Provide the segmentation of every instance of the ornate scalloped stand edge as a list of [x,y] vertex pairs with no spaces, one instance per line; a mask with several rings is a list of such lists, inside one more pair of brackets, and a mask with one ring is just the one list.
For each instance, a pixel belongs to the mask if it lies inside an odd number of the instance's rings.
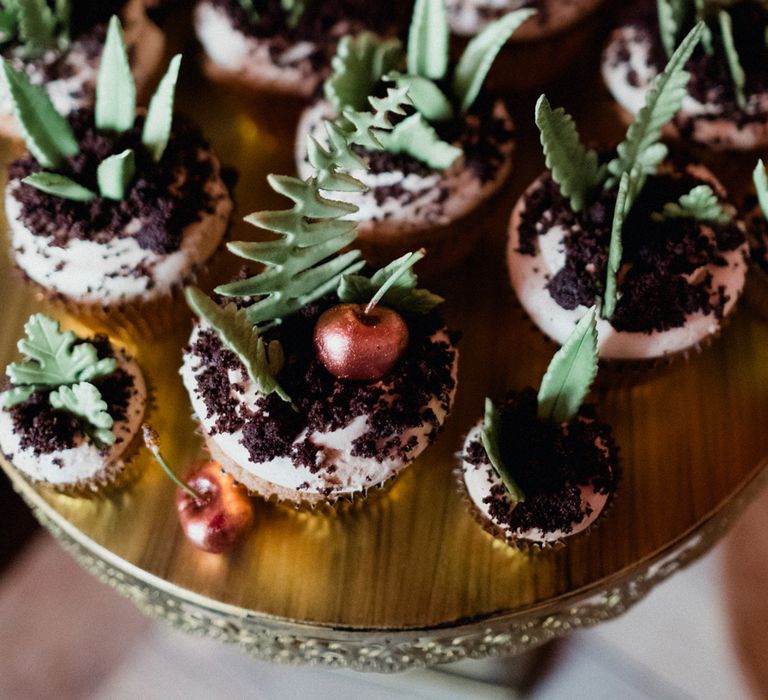
[[519,654],[580,628],[585,628],[619,616],[646,596],[654,587],[697,559],[713,547],[747,505],[768,482],[768,467],[764,463],[754,477],[721,509],[712,514],[701,526],[682,537],[675,546],[625,572],[605,589],[573,595],[524,611],[489,621],[464,623],[454,628],[399,630],[345,630],[277,619],[259,618],[244,611],[233,614],[213,609],[157,587],[106,561],[64,530],[52,515],[53,511],[19,475],[8,473],[13,487],[30,507],[38,520],[87,571],[131,601],[145,614],[184,632],[236,645],[258,659],[291,664],[309,664],[348,668],[360,671],[391,672],[473,658]]

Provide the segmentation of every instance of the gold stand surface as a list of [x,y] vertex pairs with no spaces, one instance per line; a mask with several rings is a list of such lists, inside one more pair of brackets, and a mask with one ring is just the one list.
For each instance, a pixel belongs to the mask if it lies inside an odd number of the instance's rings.
[[[189,631],[237,644],[259,657],[279,661],[320,663],[364,670],[391,671],[471,657],[517,653],[578,627],[594,624],[622,613],[658,583],[710,548],[765,480],[768,449],[768,328],[743,307],[714,347],[639,385],[613,388],[595,395],[603,418],[613,423],[625,473],[614,506],[597,528],[558,551],[522,553],[493,540],[471,519],[458,495],[452,471],[465,433],[481,414],[484,397],[538,382],[555,348],[524,320],[507,282],[503,251],[506,220],[517,196],[544,166],[532,120],[534,94],[515,101],[519,132],[518,164],[511,184],[476,221],[487,232],[476,256],[458,271],[429,285],[448,298],[446,313],[452,326],[462,330],[459,390],[455,409],[440,439],[386,493],[371,498],[361,507],[334,514],[306,514],[258,501],[255,527],[242,546],[229,555],[215,556],[196,550],[185,539],[176,521],[173,484],[142,454],[147,466],[140,480],[113,498],[77,499],[30,486],[7,462],[2,468],[40,520],[86,568],[137,604],[143,611]],[[203,123],[220,157],[241,171],[237,194],[240,214],[281,203],[264,182],[266,172],[293,172],[291,132],[264,132],[233,97],[192,77],[182,87],[183,108]],[[204,456],[178,372],[185,335],[131,346],[155,388],[156,404],[150,419],[161,436],[169,461],[180,470]],[[601,88],[591,83],[569,95],[566,83],[550,93],[554,105],[568,105],[587,136],[607,144],[621,136]],[[10,361],[26,315],[40,306],[3,256],[0,272],[0,297],[3,301],[0,366]],[[239,221],[234,238],[255,237],[257,231]],[[224,254],[218,279],[224,279],[237,263]]]

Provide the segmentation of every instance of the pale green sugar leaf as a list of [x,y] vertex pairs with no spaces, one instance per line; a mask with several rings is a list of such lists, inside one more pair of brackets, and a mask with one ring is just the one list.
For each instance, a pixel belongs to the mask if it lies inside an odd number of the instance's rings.
[[151,153],[155,162],[160,162],[170,137],[173,119],[174,110],[175,90],[181,63],[182,56],[178,53],[172,59],[166,72],[161,81],[150,102],[142,132],[142,141]]
[[486,397],[483,423],[480,434],[481,442],[491,465],[503,484],[511,503],[515,505],[525,501],[525,494],[516,482],[510,468],[504,462],[501,455],[500,436],[501,429],[499,415],[490,399]]
[[760,159],[753,173],[753,180],[756,190],[757,197],[764,216],[768,218],[768,176],[762,159]]
[[704,29],[702,36],[702,44],[707,54],[711,56],[714,52],[714,44],[712,32],[706,22],[708,18],[709,10],[715,5],[707,0],[694,0],[695,12],[695,20],[698,22],[705,22]]
[[286,22],[289,27],[295,27],[303,15],[310,0],[281,0],[281,7],[287,15]]
[[54,168],[60,165],[64,159],[76,154],[79,148],[71,128],[66,119],[57,112],[44,88],[32,84],[26,74],[15,70],[6,60],[2,64],[4,78],[11,101],[12,110],[30,152],[43,167]]
[[718,14],[718,19],[728,66],[733,85],[737,103],[740,109],[745,109],[747,103],[744,90],[746,78],[734,40],[731,15],[726,11],[722,9]]
[[592,191],[600,184],[603,173],[598,164],[598,157],[595,151],[586,149],[581,142],[573,119],[562,107],[553,111],[546,97],[542,94],[537,103],[535,113],[535,121],[540,133],[546,164],[564,196],[569,197],[572,211],[582,211]]
[[[608,259],[607,263],[605,288],[601,310],[601,317],[608,319],[614,314],[618,296],[618,282],[617,278],[623,256],[622,233],[624,222],[633,202],[632,181],[633,174],[623,172],[619,185],[613,216]],[[642,177],[633,170],[634,177]]]
[[700,185],[693,188],[687,193],[681,196],[677,202],[665,203],[662,212],[652,214],[652,218],[659,220],[674,218],[690,218],[700,221],[708,221],[725,224],[731,221],[731,215],[725,211],[718,197],[709,185]]
[[657,0],[657,13],[659,24],[659,28],[663,46],[668,58],[672,56],[677,45],[677,37],[685,17],[687,10],[687,4],[686,0]]
[[134,177],[136,171],[135,162],[135,155],[133,149],[127,149],[121,153],[110,156],[100,163],[97,170],[97,178],[101,195],[107,198],[118,201],[124,199],[129,186]]
[[72,10],[71,0],[55,0],[54,5],[54,11],[58,23],[62,30],[68,34],[70,26]]
[[325,96],[339,114],[346,108],[360,111],[368,108],[368,99],[375,87],[387,73],[400,68],[404,62],[404,54],[401,42],[396,39],[385,39],[371,32],[366,31],[355,35],[346,35],[339,40],[335,56],[331,59],[331,74],[324,84]]
[[110,131],[125,132],[133,126],[136,109],[136,88],[129,63],[119,19],[115,16],[111,17],[100,64],[96,88],[95,121],[97,128]]
[[378,137],[385,150],[391,153],[405,153],[434,169],[443,170],[449,168],[463,153],[462,149],[441,140],[434,128],[426,121],[422,114],[415,113],[397,124],[392,131],[383,133]]
[[267,347],[254,324],[248,318],[245,310],[240,310],[232,303],[222,307],[217,304],[195,287],[187,287],[185,291],[186,300],[191,310],[215,331],[226,348],[232,351],[240,360],[258,391],[266,395],[276,393],[283,401],[290,402],[289,398],[276,379],[283,366],[283,354],[279,342],[274,341]]
[[85,421],[87,425],[86,431],[101,445],[113,445],[116,439],[112,430],[114,419],[108,414],[108,405],[103,399],[97,387],[87,381],[70,386],[62,386],[58,389],[51,392],[49,398],[51,406],[56,409],[66,411]]
[[387,95],[383,98],[369,97],[369,103],[373,111],[364,112],[347,109],[343,110],[343,118],[335,122],[342,130],[349,145],[358,145],[371,150],[383,150],[383,145],[379,138],[384,132],[392,129],[391,115],[402,116],[406,114],[405,108],[412,105],[412,101],[408,96],[406,88],[387,88]]
[[449,30],[447,14],[444,0],[416,0],[409,29],[407,52],[407,65],[408,73],[436,80],[444,78],[448,69],[449,46]]
[[437,122],[451,119],[453,115],[453,109],[449,100],[438,86],[431,80],[418,76],[390,73],[385,78],[394,82],[399,87],[405,89],[415,108],[430,122]]
[[56,173],[42,171],[31,174],[22,179],[22,183],[29,185],[48,194],[70,200],[83,202],[92,200],[98,195],[67,177]]
[[678,111],[686,94],[689,74],[684,67],[701,38],[704,24],[699,22],[689,33],[674,52],[665,69],[656,79],[646,95],[645,104],[628,129],[625,139],[617,148],[617,156],[609,163],[608,168],[613,178],[608,182],[608,186],[614,186],[624,173],[639,168],[644,175],[655,174],[660,161],[659,156],[663,157],[667,150],[658,147],[662,128]]
[[33,385],[27,385],[19,387],[14,387],[1,393],[0,394],[0,407],[5,408],[11,408],[24,402],[39,388]]
[[370,302],[384,291],[379,301],[384,305],[401,312],[417,314],[426,314],[442,303],[444,299],[424,289],[417,289],[418,279],[412,268],[424,256],[423,251],[406,254],[379,270],[370,278],[361,275],[351,274],[343,276],[338,288],[338,297],[343,302],[366,304]]
[[248,17],[250,22],[257,22],[259,18],[259,13],[256,8],[255,0],[237,0],[238,4],[246,13]]
[[365,184],[342,169],[359,169],[364,168],[364,161],[353,152],[344,132],[338,125],[332,122],[325,121],[327,139],[325,146],[312,136],[308,138],[307,147],[308,159],[316,173],[316,180],[319,187],[325,190],[340,192],[360,192],[365,190]]
[[530,9],[521,9],[510,13],[488,24],[483,31],[469,42],[455,69],[452,86],[454,94],[460,105],[462,113],[466,113],[475,101],[499,52],[516,30],[537,11]]
[[17,15],[14,10],[0,8],[0,42],[4,43],[10,41],[14,38],[18,26]]
[[13,384],[18,386],[29,385],[44,387],[53,387],[87,381],[110,374],[116,369],[116,361],[112,358],[99,360],[94,346],[86,342],[75,343],[78,339],[72,331],[61,332],[58,322],[42,314],[35,314],[29,318],[25,326],[26,337],[19,341],[18,348],[25,357],[24,361],[10,364],[7,373]]
[[25,48],[29,49],[31,55],[39,54],[52,44],[56,25],[56,18],[48,5],[47,0],[21,0],[16,5],[19,36]]
[[578,323],[568,339],[552,359],[542,381],[538,394],[538,416],[540,420],[560,424],[565,422],[575,416],[589,391],[597,373],[598,363],[596,316],[596,307],[592,306]]

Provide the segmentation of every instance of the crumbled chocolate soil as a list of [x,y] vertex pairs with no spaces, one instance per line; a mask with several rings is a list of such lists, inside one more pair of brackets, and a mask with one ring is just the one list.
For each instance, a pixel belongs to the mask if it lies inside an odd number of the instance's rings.
[[[576,417],[563,426],[542,422],[537,418],[537,398],[535,390],[528,388],[518,392],[509,392],[499,407],[500,419],[500,448],[503,461],[514,469],[514,478],[525,495],[525,501],[512,508],[507,500],[505,488],[501,484],[493,485],[490,496],[484,499],[495,522],[521,532],[536,528],[546,533],[558,531],[568,533],[589,513],[582,513],[579,486],[592,486],[596,492],[606,494],[615,491],[619,479],[618,454],[609,425],[595,420],[594,406],[583,406]],[[463,458],[469,463],[481,468],[488,468],[490,464],[480,440],[469,443]],[[597,441],[607,448],[607,454],[595,445]]]
[[[224,348],[214,332],[204,331],[187,351],[193,354],[203,369],[197,376],[197,388],[206,406],[208,418],[216,416],[211,432],[231,433],[243,429],[243,442],[253,462],[264,462],[280,456],[289,457],[297,467],[306,467],[313,473],[333,474],[333,464],[317,464],[318,448],[308,439],[295,442],[302,430],[327,432],[345,427],[359,416],[369,416],[369,431],[353,442],[353,454],[382,460],[396,456],[407,459],[416,446],[414,440],[404,445],[398,436],[405,430],[419,426],[426,421],[432,425],[434,435],[439,429],[437,418],[428,405],[435,395],[447,409],[454,382],[451,372],[455,351],[447,342],[433,342],[429,337],[444,326],[441,318],[434,312],[426,316],[407,316],[411,343],[393,373],[384,380],[390,387],[337,379],[329,373],[316,357],[313,340],[314,325],[323,312],[339,302],[333,294],[285,319],[283,323],[265,335],[265,339],[280,339],[286,354],[286,364],[278,379],[298,410],[274,395],[259,399],[253,410],[232,399],[232,392],[238,388],[230,382],[227,370],[242,367],[236,356]],[[397,397],[391,404],[387,397]]]
[[[768,120],[768,113],[745,114],[738,106],[720,30],[715,16],[709,23],[713,37],[713,54],[708,54],[702,44],[698,46],[686,67],[691,73],[688,90],[691,96],[700,102],[721,105],[724,113],[714,116],[696,115],[695,119],[686,119],[680,114],[676,120],[684,138],[689,135],[694,127],[694,121],[710,118],[728,118],[740,125],[752,122]],[[745,95],[762,94],[768,92],[768,48],[765,37],[768,26],[768,7],[751,0],[742,0],[727,8],[732,18],[734,38],[740,61],[745,73]],[[651,45],[650,63],[658,72],[662,71],[667,62],[659,31],[655,2],[645,0],[630,10],[628,21],[639,29]],[[628,60],[628,48],[624,46],[617,56],[617,60],[624,62]],[[692,10],[683,26],[689,29],[693,26],[694,18]]]
[[[23,449],[31,449],[36,456],[74,447],[79,439],[85,435],[85,425],[82,420],[68,412],[55,409],[50,405],[48,397],[52,390],[41,390],[34,393],[24,402],[8,410],[12,418],[14,430],[20,437],[20,444]],[[103,399],[108,404],[108,412],[116,422],[126,419],[129,402],[135,391],[133,377],[119,366],[111,375],[97,379],[92,382],[100,391]],[[115,356],[106,336],[97,336],[87,340],[95,345],[100,359]]]
[[[652,333],[682,326],[689,315],[699,311],[721,318],[727,298],[722,289],[711,289],[711,276],[688,280],[684,276],[706,265],[726,265],[722,253],[738,248],[745,241],[741,230],[733,223],[723,225],[710,222],[704,224],[714,232],[714,241],[702,232],[700,223],[692,219],[669,219],[659,222],[652,220],[650,214],[662,210],[665,203],[674,201],[702,182],[688,173],[676,172],[650,178],[625,223],[622,236],[623,260],[619,286],[619,298],[611,323],[617,330]],[[549,293],[562,308],[573,309],[580,305],[591,306],[603,292],[616,190],[603,191],[594,203],[578,214],[573,212],[548,173],[542,178],[542,186],[528,193],[520,227],[520,254],[536,255],[535,242],[540,232],[559,225],[567,232],[564,238],[566,263],[548,282]]]
[[[133,236],[141,248],[160,254],[168,254],[179,249],[185,227],[199,220],[203,214],[213,212],[215,205],[213,199],[206,191],[206,185],[215,171],[211,159],[199,160],[199,152],[209,151],[209,146],[199,130],[187,120],[177,116],[174,121],[174,130],[162,159],[157,164],[140,140],[144,119],[140,116],[131,130],[122,134],[110,134],[95,130],[92,112],[82,110],[71,115],[70,120],[80,146],[80,152],[67,160],[57,172],[68,176],[93,191],[98,193],[97,166],[107,157],[129,148],[134,149],[136,160],[136,175],[125,198],[120,202],[99,196],[88,202],[77,202],[47,194],[31,186],[22,184],[12,194],[21,204],[20,220],[35,235],[52,237],[51,246],[66,246],[71,240],[82,239],[105,243],[115,238]],[[10,165],[9,179],[19,179],[43,169],[30,153]],[[125,228],[136,216],[141,219],[142,224],[137,233],[126,233]],[[179,183],[180,172],[186,175]]]

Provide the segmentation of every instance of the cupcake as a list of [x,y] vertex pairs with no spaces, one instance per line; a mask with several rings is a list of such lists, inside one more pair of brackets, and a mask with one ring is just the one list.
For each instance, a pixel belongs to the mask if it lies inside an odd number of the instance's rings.
[[536,9],[536,15],[526,21],[503,48],[491,75],[495,85],[509,89],[528,89],[551,81],[573,64],[575,59],[587,49],[600,27],[596,14],[603,0],[445,0],[451,32],[455,35],[458,45],[463,48],[467,41],[481,32],[493,21],[510,12],[524,8]]
[[253,276],[246,270],[236,281],[217,287],[217,302],[190,288],[186,291],[189,304],[200,319],[184,352],[182,377],[211,456],[252,493],[302,507],[314,507],[363,497],[370,489],[381,487],[408,466],[437,436],[453,404],[457,373],[456,336],[447,329],[437,310],[442,299],[419,287],[413,268],[424,252],[409,253],[379,271],[366,270],[358,249],[342,251],[354,245],[356,223],[345,219],[355,206],[330,198],[338,192],[365,188],[341,168],[360,165],[338,125],[330,124],[333,145],[327,150],[317,144],[312,150],[313,176],[305,180],[270,175],[271,187],[294,201],[292,209],[253,213],[247,220],[282,237],[268,242],[230,244],[230,250],[247,260],[265,263],[263,271]]
[[615,492],[619,480],[618,453],[609,424],[599,421],[594,406],[582,404],[597,371],[596,311],[593,307],[576,327],[566,345],[555,355],[538,392],[531,388],[509,392],[497,407],[487,398],[485,416],[466,436],[459,472],[460,487],[474,516],[487,531],[505,542],[523,548],[532,546],[550,547],[589,529],[607,508]]
[[10,166],[5,201],[15,263],[25,276],[41,289],[46,297],[60,303],[94,327],[150,334],[166,330],[180,310],[171,303],[175,293],[201,273],[225,237],[233,205],[226,175],[200,131],[187,120],[173,115],[173,100],[181,56],[175,56],[146,113],[135,114],[135,90],[116,17],[112,19],[99,75],[95,112],[77,111],[68,118],[59,116],[45,93],[6,63],[4,67],[5,82],[10,88],[14,112],[24,132],[29,152]]
[[[57,110],[66,116],[82,108],[93,108],[97,75],[110,15],[118,11],[124,20],[131,65],[139,95],[143,97],[154,79],[163,56],[165,40],[162,32],[147,18],[141,0],[119,1],[89,3],[80,1],[55,3],[53,8],[45,1],[38,2],[10,3],[4,8],[3,31],[0,41],[0,54],[18,71],[23,71],[32,83],[44,88]],[[0,135],[19,137],[20,133],[13,114],[10,96],[6,85],[0,82]]]
[[211,77],[235,83],[252,92],[271,93],[305,99],[313,95],[322,81],[339,38],[352,31],[358,31],[366,27],[385,28],[394,21],[393,12],[387,4],[378,9],[375,3],[366,3],[359,0],[306,1],[280,0],[201,0],[196,4],[194,16],[195,31],[206,55],[206,69]]
[[[350,111],[364,110],[371,97],[384,94],[389,84],[407,92],[408,102],[401,111],[397,125],[389,132],[352,139],[357,154],[361,156],[366,167],[352,173],[368,187],[364,193],[354,192],[344,198],[359,208],[351,217],[358,221],[358,245],[371,265],[383,265],[413,249],[424,247],[429,253],[427,271],[433,274],[455,265],[472,250],[481,229],[474,220],[483,204],[500,188],[511,171],[514,142],[513,124],[504,102],[482,91],[482,84],[501,44],[532,12],[525,9],[497,20],[471,43],[455,67],[448,67],[448,27],[439,2],[418,0],[414,11],[406,53],[396,41],[381,39],[369,33],[344,38],[332,63],[332,74],[324,85],[325,98],[304,111],[298,128],[296,156],[298,173],[305,178],[313,171],[306,146],[314,140],[327,144],[324,124],[326,119],[346,119]],[[422,29],[429,26],[429,38]]]
[[147,402],[147,390],[143,376],[135,361],[123,350],[112,345],[105,335],[84,339],[69,331],[62,333],[57,322],[42,314],[31,316],[25,326],[26,337],[18,343],[24,359],[7,367],[8,383],[0,395],[0,449],[8,461],[33,482],[50,484],[58,490],[71,493],[88,493],[123,484],[134,470],[130,465]]
[[604,54],[602,72],[607,87],[627,115],[635,115],[642,106],[648,91],[681,38],[696,21],[703,20],[706,24],[703,40],[686,64],[690,73],[689,92],[668,128],[670,135],[687,142],[695,142],[715,151],[746,151],[763,148],[768,144],[768,49],[765,38],[768,27],[768,7],[762,2],[747,0],[724,3],[702,3],[688,0],[674,3],[662,2],[658,4],[664,11],[658,14],[656,3],[641,2],[627,22],[613,33]]
[[718,180],[703,166],[667,158],[667,149],[659,141],[661,127],[678,109],[688,77],[682,67],[702,33],[701,24],[685,40],[648,94],[646,103],[613,157],[601,158],[581,144],[573,120],[561,109],[553,110],[543,95],[536,106],[536,116],[548,168],[526,191],[514,207],[509,228],[508,263],[511,282],[521,304],[539,330],[562,345],[585,309],[599,302],[598,345],[602,360],[630,362],[646,367],[702,347],[718,335],[725,321],[733,312],[744,287],[748,252],[744,229]]

